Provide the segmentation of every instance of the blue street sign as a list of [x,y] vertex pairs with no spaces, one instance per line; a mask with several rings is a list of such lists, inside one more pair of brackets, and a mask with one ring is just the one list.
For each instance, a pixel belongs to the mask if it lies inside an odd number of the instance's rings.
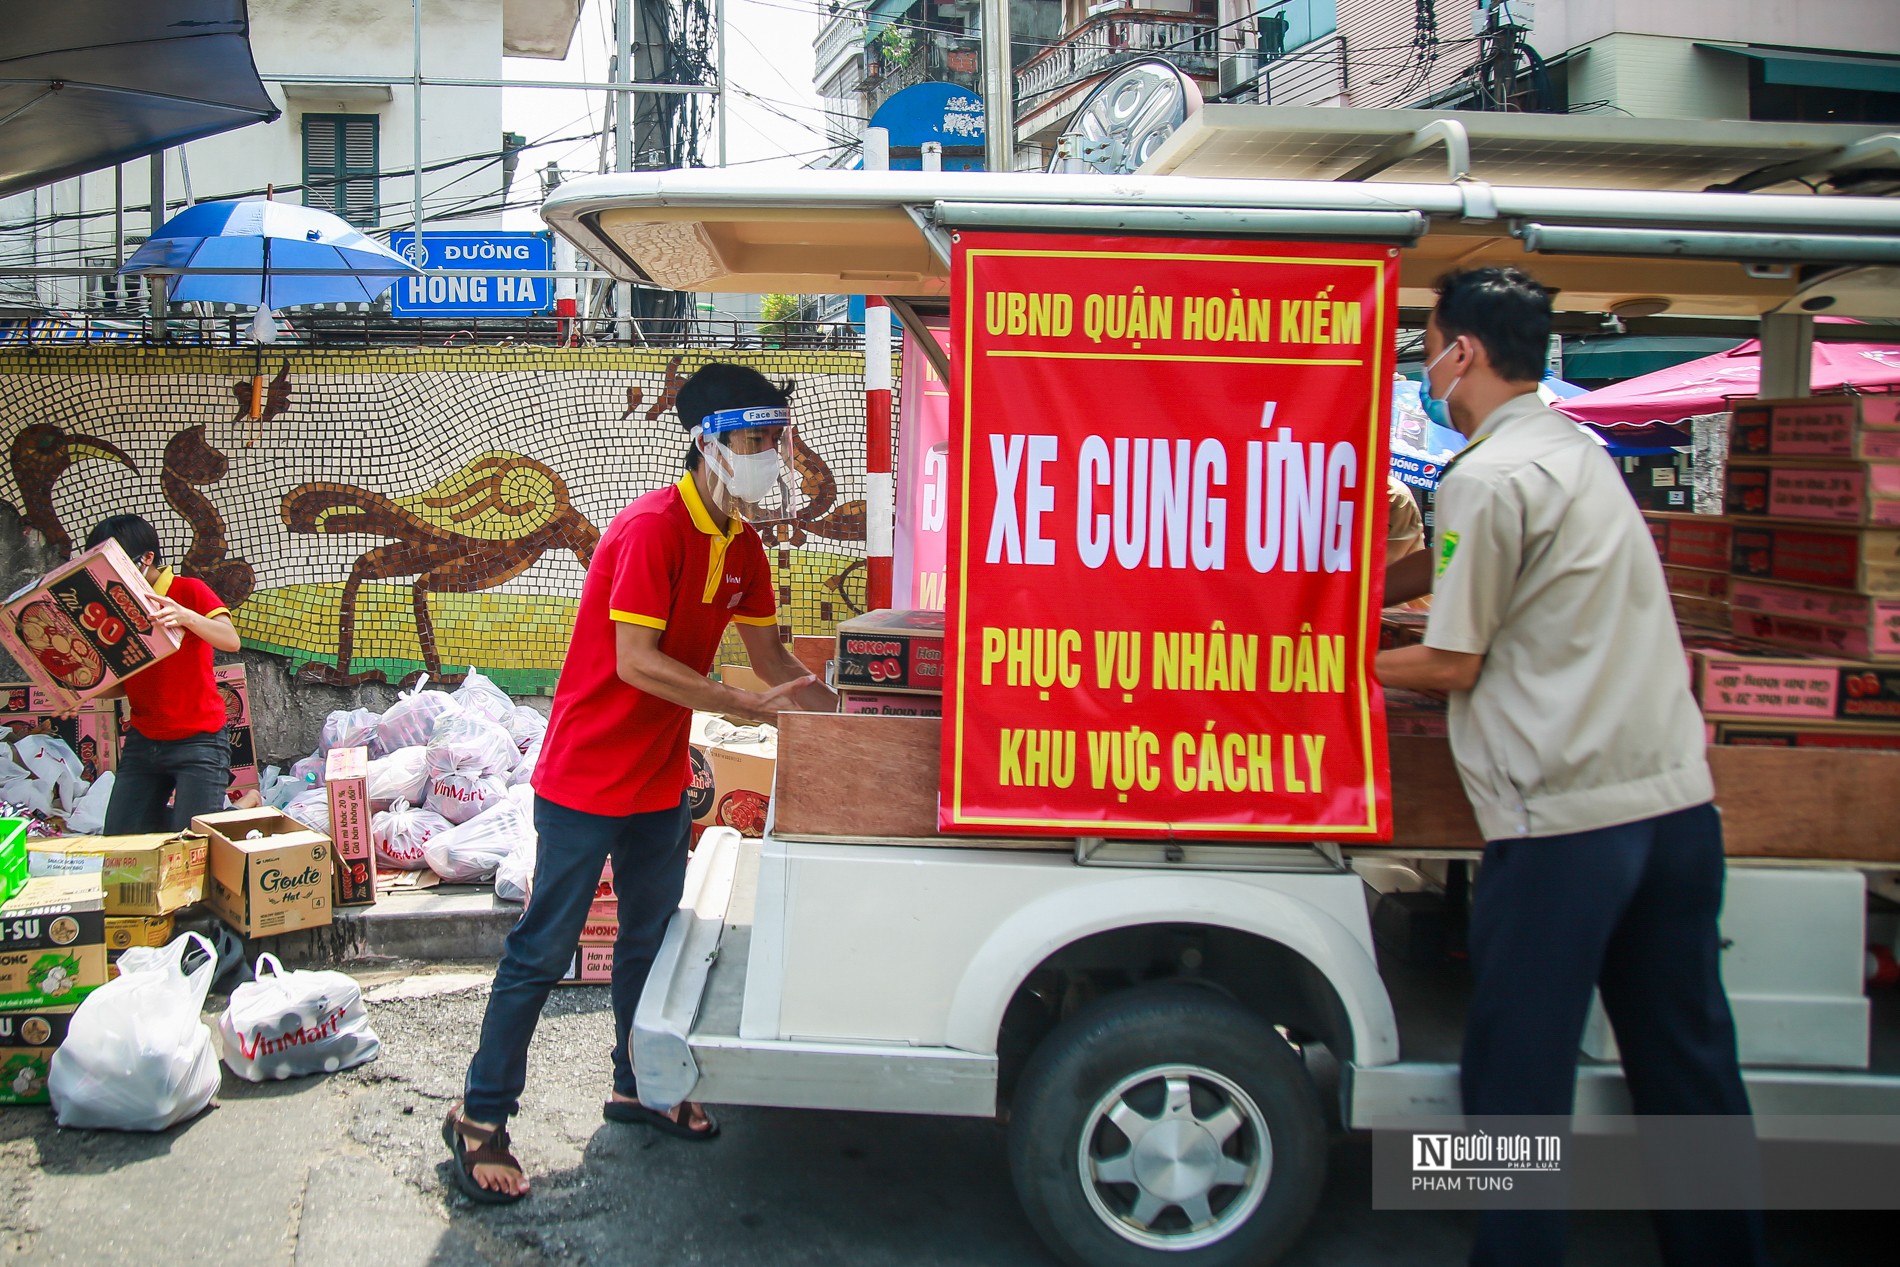
[[521,316],[543,312],[551,308],[551,279],[513,276],[514,271],[550,271],[552,254],[548,237],[534,232],[424,230],[421,253],[417,252],[413,231],[392,232],[390,248],[426,270],[494,269],[490,276],[454,277],[428,274],[401,278],[390,292],[393,315],[427,317]]

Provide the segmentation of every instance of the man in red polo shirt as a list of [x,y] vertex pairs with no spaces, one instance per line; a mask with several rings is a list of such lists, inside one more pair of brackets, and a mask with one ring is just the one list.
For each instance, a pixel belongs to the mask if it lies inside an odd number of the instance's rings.
[[[590,566],[534,778],[538,845],[531,901],[506,942],[462,1101],[442,1125],[458,1187],[475,1201],[507,1204],[528,1195],[529,1183],[510,1151],[504,1123],[518,1111],[530,1039],[549,992],[571,962],[604,863],[611,857],[620,910],[611,991],[615,1016],[614,1087],[603,1116],[689,1139],[711,1139],[718,1127],[702,1107],[688,1103],[664,1114],[641,1105],[627,1042],[633,1014],[667,923],[681,898],[690,828],[688,735],[694,709],[772,722],[782,710],[835,710],[837,699],[791,656],[778,637],[771,578],[761,539],[746,519],[776,517],[791,495],[788,392],[747,367],[712,362],[679,389],[676,410],[692,436],[685,474],[677,483],[636,499],[606,529]],[[738,625],[752,668],[771,688],[755,693],[707,679],[728,622]]]

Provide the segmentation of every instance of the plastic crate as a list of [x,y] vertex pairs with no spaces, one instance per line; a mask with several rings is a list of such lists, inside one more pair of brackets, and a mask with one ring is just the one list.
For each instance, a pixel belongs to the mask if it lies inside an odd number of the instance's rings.
[[27,838],[28,823],[24,819],[0,818],[0,905],[10,900],[24,885],[28,877]]

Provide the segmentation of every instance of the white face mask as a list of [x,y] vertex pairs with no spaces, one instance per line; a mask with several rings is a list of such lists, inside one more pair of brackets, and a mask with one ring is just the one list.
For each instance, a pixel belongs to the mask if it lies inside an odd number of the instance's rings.
[[743,502],[756,503],[764,501],[775,489],[784,468],[779,452],[774,448],[751,454],[738,454],[726,449],[723,454],[729,466],[725,478],[729,489],[736,498]]

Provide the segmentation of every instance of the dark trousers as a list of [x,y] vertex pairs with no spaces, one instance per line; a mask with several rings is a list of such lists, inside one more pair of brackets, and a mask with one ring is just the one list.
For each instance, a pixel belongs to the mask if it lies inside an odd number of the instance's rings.
[[133,730],[128,733],[115,773],[103,831],[108,836],[186,830],[195,816],[223,811],[230,782],[230,742],[227,731],[222,729],[180,739],[155,741]]
[[[1637,1114],[1748,1116],[1751,1110],[1739,1072],[1734,1025],[1721,980],[1718,923],[1725,877],[1720,815],[1710,804],[1633,823],[1565,836],[1488,843],[1476,885],[1468,935],[1474,987],[1463,1052],[1462,1095],[1467,1119],[1498,1115],[1568,1115],[1572,1112],[1581,1036],[1596,986],[1618,1040],[1627,1086]],[[1657,1211],[1654,1221],[1664,1260],[1673,1267],[1720,1267],[1766,1263],[1759,1211]],[[1554,1267],[1563,1260],[1566,1215],[1563,1211],[1486,1211],[1480,1215],[1473,1267]],[[1751,1124],[1738,1121],[1741,1148],[1753,1148]]]
[[690,834],[690,819],[685,799],[674,809],[622,816],[603,816],[571,810],[537,796],[534,815],[538,839],[532,894],[522,917],[508,935],[487,1006],[479,1046],[467,1073],[464,1108],[470,1120],[498,1123],[518,1113],[530,1042],[549,993],[571,964],[605,863],[611,857],[619,917],[611,989],[616,1035],[612,1053],[614,1090],[630,1097],[638,1093],[627,1041],[634,1012],[667,925],[681,900]]

